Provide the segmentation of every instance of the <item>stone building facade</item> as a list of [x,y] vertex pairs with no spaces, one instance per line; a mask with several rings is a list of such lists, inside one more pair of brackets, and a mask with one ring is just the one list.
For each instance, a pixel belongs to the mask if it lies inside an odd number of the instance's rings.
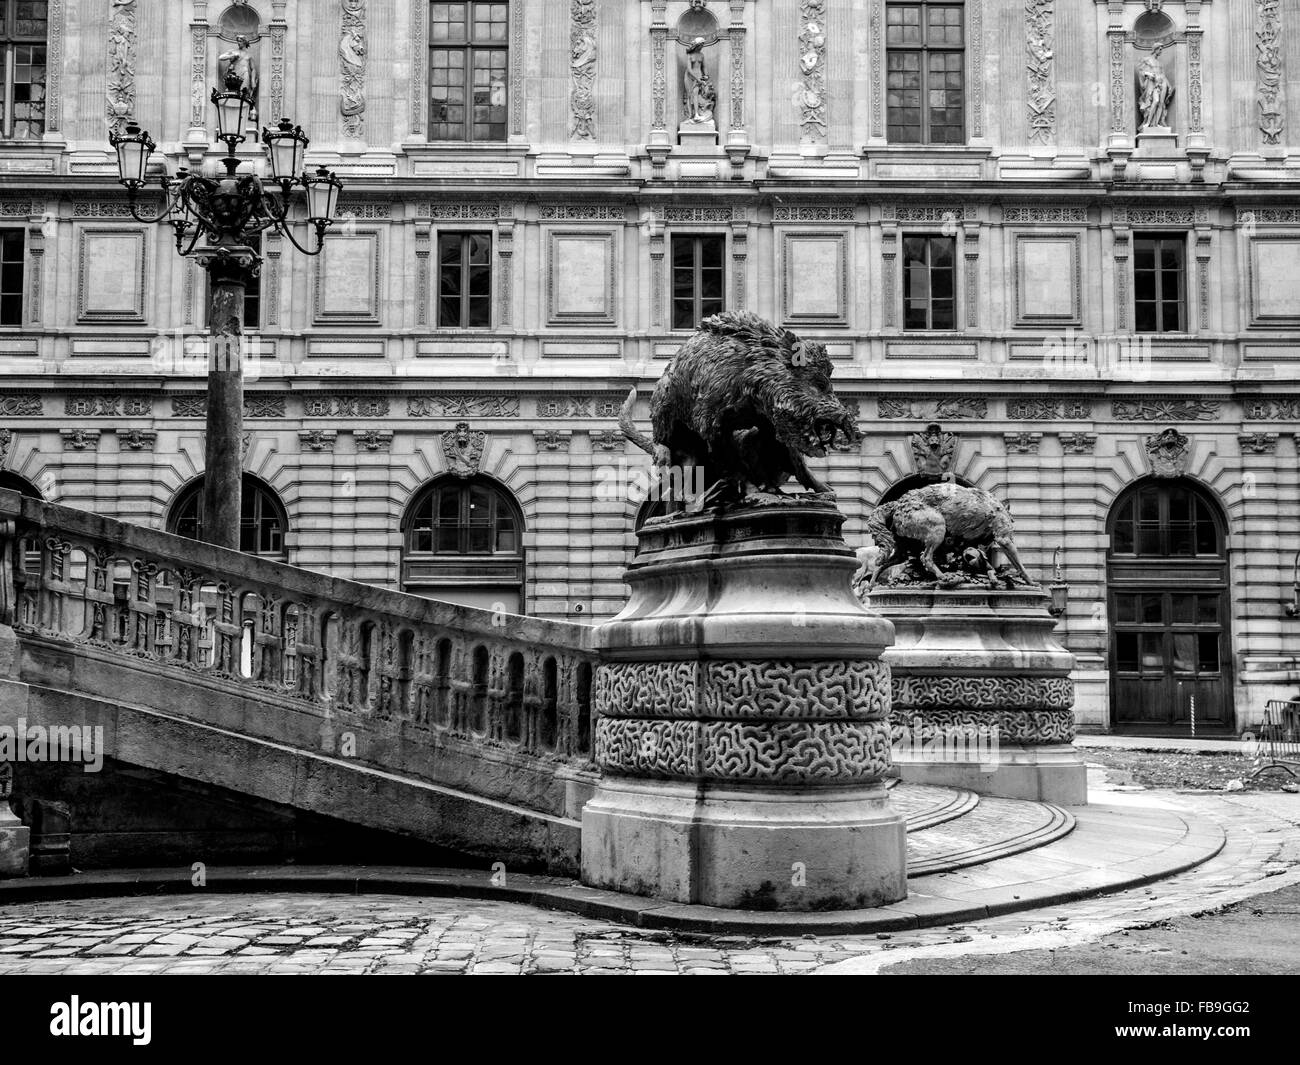
[[1195,700],[1198,730],[1248,730],[1300,681],[1300,620],[1287,616],[1299,543],[1300,152],[1300,0],[529,0],[452,4],[407,0],[1,0],[6,79],[0,129],[0,442],[5,484],[148,526],[192,530],[202,463],[204,274],[174,252],[169,229],[136,223],[118,184],[106,135],[133,119],[152,132],[169,169],[216,164],[209,90],[241,34],[256,67],[258,122],[292,116],[312,138],[307,160],[344,178],[343,219],[315,260],[268,236],[260,282],[250,297],[245,421],[249,548],[346,577],[554,618],[604,619],[621,607],[644,456],[619,434],[617,408],[635,386],[642,420],[653,381],[699,316],[720,308],[753,310],[827,343],[840,392],[859,407],[864,442],[822,462],[859,541],[866,511],[915,477],[948,473],[1008,500],[1028,566],[1068,587],[1060,632],[1077,658],[1077,714],[1082,727],[1189,730]]

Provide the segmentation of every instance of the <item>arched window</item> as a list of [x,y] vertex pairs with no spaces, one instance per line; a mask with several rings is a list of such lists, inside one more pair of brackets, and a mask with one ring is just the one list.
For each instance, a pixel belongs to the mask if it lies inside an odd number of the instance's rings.
[[430,483],[413,498],[402,523],[404,549],[402,582],[405,591],[461,604],[516,613],[521,612],[524,566],[522,513],[510,493],[500,484],[483,476],[467,479],[447,476]]
[[[246,553],[277,559],[286,559],[285,536],[288,531],[287,517],[284,508],[273,490],[259,479],[249,474],[243,474],[240,532],[240,550]],[[201,539],[203,522],[203,478],[199,477],[184,488],[178,495],[170,510],[167,525],[168,531],[193,539]]]
[[1111,556],[1182,558],[1222,555],[1223,540],[1217,517],[1217,509],[1193,483],[1178,478],[1142,482],[1131,488],[1118,500],[1111,513]]

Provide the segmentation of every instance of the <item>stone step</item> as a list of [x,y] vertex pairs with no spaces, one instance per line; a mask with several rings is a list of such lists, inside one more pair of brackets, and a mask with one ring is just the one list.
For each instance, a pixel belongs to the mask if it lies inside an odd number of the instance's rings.
[[916,784],[902,784],[897,781],[889,781],[891,806],[905,818],[907,833],[914,833],[963,816],[976,807],[981,801],[979,795],[971,791]]

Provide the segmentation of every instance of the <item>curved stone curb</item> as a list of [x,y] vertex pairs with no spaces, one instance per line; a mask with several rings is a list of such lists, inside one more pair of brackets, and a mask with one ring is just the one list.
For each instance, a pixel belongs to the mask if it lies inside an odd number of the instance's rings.
[[[961,789],[950,789],[910,784],[904,785],[896,783],[890,789],[891,806],[904,815],[907,834],[914,833],[963,816],[976,808],[981,800],[977,793]],[[926,802],[925,797],[930,791],[943,796],[936,802]]]
[[[941,873],[986,863],[1038,848],[1069,834],[1075,827],[1075,817],[1062,808],[1047,803],[1016,803],[1017,809],[1035,807],[1040,816],[1038,822],[1026,830],[1003,838],[944,852],[940,852],[913,860],[909,858],[908,879]],[[996,823],[1002,815],[995,800],[987,800],[970,814],[970,818]],[[959,829],[965,828],[968,822],[964,821]]]
[[1058,904],[1147,884],[1190,869],[1217,855],[1227,839],[1220,825],[1193,824],[1172,811],[1092,807],[1077,814],[1076,832],[1042,850],[986,863],[977,879],[971,869],[925,877],[904,901],[869,910],[792,913],[741,911],[670,903],[591,888],[561,878],[508,874],[504,886],[493,885],[490,870],[427,870],[387,867],[208,867],[205,888],[192,888],[190,869],[116,870],[82,874],[69,878],[35,878],[0,882],[0,903],[177,892],[211,893],[312,892],[452,896],[517,902],[645,928],[682,932],[792,936],[869,933],[933,927]]

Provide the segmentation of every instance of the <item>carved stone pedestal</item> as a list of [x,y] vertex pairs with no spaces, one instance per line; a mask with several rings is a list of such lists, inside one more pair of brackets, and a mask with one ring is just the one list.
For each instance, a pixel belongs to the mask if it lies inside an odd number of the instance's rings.
[[993,796],[1078,805],[1087,803],[1085,763],[1074,747],[1072,654],[1057,641],[1046,594],[1038,590],[991,591],[979,589],[931,590],[908,588],[878,588],[870,594],[871,606],[895,624],[895,644],[883,656],[892,671],[891,719],[895,763],[903,780],[966,789]]
[[789,502],[650,522],[639,532],[639,551],[626,576],[632,592],[625,611],[595,631],[604,658],[595,678],[595,754],[603,779],[583,810],[582,877],[590,885],[695,904],[748,909],[814,910],[882,905],[905,897],[905,833],[881,782],[889,767],[889,671],[879,657],[892,638],[890,623],[862,608],[849,587],[856,560],[838,532],[844,517],[828,502]]

